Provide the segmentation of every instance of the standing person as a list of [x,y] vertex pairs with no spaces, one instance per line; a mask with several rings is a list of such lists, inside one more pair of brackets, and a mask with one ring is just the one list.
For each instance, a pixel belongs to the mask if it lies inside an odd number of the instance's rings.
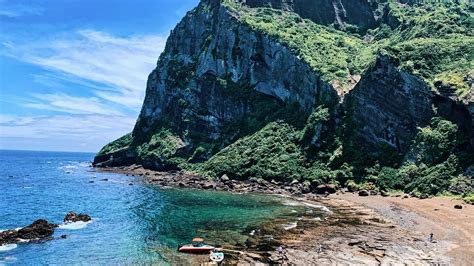
[[433,242],[433,233],[430,233],[429,237],[429,241],[432,242]]
[[276,251],[277,251],[280,258],[283,264],[284,256],[284,250],[283,245],[282,247],[281,245],[277,247]]

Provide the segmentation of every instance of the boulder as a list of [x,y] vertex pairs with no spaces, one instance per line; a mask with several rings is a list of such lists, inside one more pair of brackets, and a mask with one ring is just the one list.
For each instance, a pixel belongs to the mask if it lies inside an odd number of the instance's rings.
[[359,196],[369,196],[369,192],[366,190],[360,190],[358,193]]
[[315,190],[316,194],[332,194],[336,192],[336,185],[332,184],[321,184],[323,185],[318,185]]
[[380,193],[382,197],[388,197],[389,195],[387,191],[382,190]]
[[377,191],[371,190],[369,191],[370,195],[376,195],[379,193],[375,192]]
[[462,205],[454,205],[454,208],[457,209],[462,209],[463,208]]
[[301,191],[302,193],[306,194],[311,192],[311,186],[310,182],[306,181],[302,184]]
[[81,214],[76,214],[75,212],[71,211],[64,217],[63,221],[66,223],[76,222],[80,221],[85,222],[87,222],[91,220],[91,218],[89,215],[80,213]]
[[223,182],[229,181],[231,179],[225,174],[221,176],[220,180]]
[[43,219],[40,219],[27,226],[18,230],[7,230],[0,233],[0,245],[7,244],[16,243],[23,239],[28,240],[39,240],[46,239],[54,233],[54,229],[59,225],[49,223],[49,222]]
[[216,187],[216,183],[211,181],[207,182],[206,182],[201,185],[202,188],[205,189],[214,189]]

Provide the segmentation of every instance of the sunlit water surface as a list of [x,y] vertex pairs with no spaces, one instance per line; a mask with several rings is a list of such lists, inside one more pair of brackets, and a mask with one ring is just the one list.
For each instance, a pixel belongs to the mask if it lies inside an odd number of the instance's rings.
[[[297,220],[298,213],[308,212],[308,206],[301,206],[281,197],[191,190],[167,189],[138,183],[135,177],[118,174],[95,172],[89,165],[94,155],[87,153],[37,152],[25,151],[0,151],[0,230],[10,229],[25,226],[37,219],[42,218],[62,225],[55,231],[54,238],[66,234],[67,239],[57,239],[38,244],[22,243],[16,245],[0,246],[0,264],[42,264],[99,263],[147,263],[172,262],[178,256],[176,249],[179,244],[188,242],[192,237],[201,236],[212,244],[233,244],[244,243],[250,231],[269,219],[279,217],[293,217]],[[69,211],[83,212],[94,218],[91,223],[61,224],[64,216]]]

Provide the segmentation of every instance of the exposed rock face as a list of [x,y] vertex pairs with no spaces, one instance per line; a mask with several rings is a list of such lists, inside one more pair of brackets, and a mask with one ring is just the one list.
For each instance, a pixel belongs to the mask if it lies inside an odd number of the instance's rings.
[[377,2],[379,1],[361,0],[322,0],[318,1],[312,0],[239,0],[242,2],[252,7],[270,7],[276,9],[280,9],[297,13],[303,18],[306,18],[311,20],[318,24],[328,25],[329,24],[333,24],[344,27],[345,23],[356,25],[364,29],[376,27],[383,16],[384,5]]
[[[173,126],[181,132],[200,132],[206,138],[215,140],[222,137],[222,129],[226,124],[238,121],[255,111],[256,107],[244,96],[250,92],[237,92],[243,88],[266,95],[270,101],[276,101],[282,103],[297,102],[301,109],[309,113],[316,102],[325,100],[335,95],[331,86],[321,81],[318,75],[306,64],[301,61],[284,46],[238,22],[225,8],[215,2],[210,9],[206,2],[202,2],[198,8],[188,14],[171,33],[164,52],[158,62],[158,66],[149,76],[145,101],[134,134],[145,133],[157,124],[172,121]],[[182,136],[188,143],[193,141],[193,136],[186,135]]]
[[[358,78],[351,78],[350,88],[346,87],[338,94],[332,85],[323,81],[317,72],[295,54],[299,52],[289,48],[275,37],[265,34],[265,27],[256,29],[243,19],[239,20],[238,12],[230,11],[218,0],[202,0],[198,7],[188,13],[171,33],[156,68],[148,77],[146,95],[140,115],[132,135],[133,142],[112,152],[101,154],[94,159],[94,166],[114,166],[138,164],[157,170],[177,169],[168,164],[169,159],[178,157],[189,163],[202,162],[240,137],[253,134],[273,120],[272,114],[280,110],[300,114],[304,121],[316,106],[326,103],[331,111],[327,128],[321,123],[316,123],[310,141],[314,148],[322,148],[325,140],[333,129],[336,135],[342,126],[341,114],[348,112],[357,125],[351,125],[363,139],[362,148],[378,149],[380,143],[386,143],[401,153],[405,153],[420,127],[427,126],[435,114],[456,122],[470,137],[471,146],[474,147],[474,108],[472,102],[460,102],[450,94],[453,89],[432,88],[420,77],[402,70],[386,57],[380,55],[374,65],[365,72],[348,73]],[[269,7],[294,12],[319,24],[340,26],[355,25],[362,29],[377,27],[381,23],[387,23],[393,28],[398,25],[395,16],[391,17],[386,0],[234,0],[240,4],[255,7]],[[158,154],[169,147],[142,149],[141,144],[148,145],[151,137],[162,129],[169,129],[178,145],[165,156],[152,156],[145,159],[138,153],[143,150]],[[401,7],[416,2],[409,0],[399,0]],[[285,110],[289,106],[297,106],[298,110]],[[343,106],[334,106],[343,101]],[[305,51],[313,47],[308,44]]]
[[346,99],[346,105],[348,110],[353,113],[362,137],[370,143],[376,145],[381,142],[386,143],[396,148],[400,151],[406,151],[411,141],[416,134],[418,127],[426,126],[434,114],[432,108],[432,100],[434,95],[422,80],[408,73],[398,70],[393,63],[383,57],[379,57],[374,67],[367,72],[356,86],[350,93]]

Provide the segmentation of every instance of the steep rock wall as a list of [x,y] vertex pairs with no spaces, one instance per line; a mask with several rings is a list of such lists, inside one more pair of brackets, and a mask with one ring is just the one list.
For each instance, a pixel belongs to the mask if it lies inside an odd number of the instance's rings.
[[[254,109],[242,95],[235,96],[246,91],[239,92],[239,87],[248,87],[283,104],[296,102],[305,113],[310,113],[316,102],[326,101],[336,96],[331,86],[321,81],[318,75],[306,64],[300,60],[284,46],[262,34],[254,32],[235,18],[223,7],[213,1],[201,3],[198,8],[188,14],[171,33],[165,49],[158,62],[157,68],[149,75],[146,95],[139,119],[133,134],[143,134],[152,129],[158,124],[170,123],[180,132],[199,132],[210,139],[222,138],[222,128],[227,123],[241,119]],[[193,141],[193,136],[183,134],[188,143]],[[238,87],[232,91],[225,83]]]
[[416,134],[418,127],[422,127],[428,125],[434,113],[432,107],[433,94],[428,86],[420,79],[408,73],[398,70],[396,66],[387,58],[383,57],[379,57],[374,66],[365,73],[359,82],[346,98],[346,106],[352,113],[357,123],[360,135],[364,139],[375,148],[377,144],[381,142],[386,143],[401,151],[406,151],[411,141]]

